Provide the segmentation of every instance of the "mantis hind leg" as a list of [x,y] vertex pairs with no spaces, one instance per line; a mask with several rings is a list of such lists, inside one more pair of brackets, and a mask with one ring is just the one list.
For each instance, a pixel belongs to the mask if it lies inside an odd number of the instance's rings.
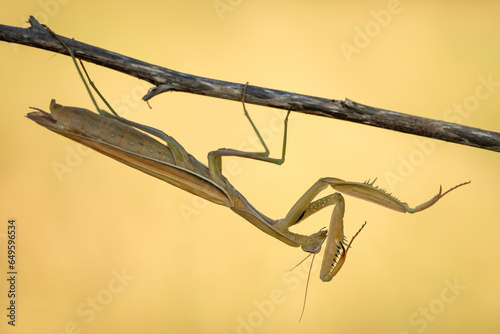
[[[251,156],[247,156],[247,157],[272,163],[280,165],[284,163],[286,150],[287,132],[288,123],[288,119],[290,112],[289,110],[284,121],[284,136],[282,150],[282,157],[279,159],[268,158],[270,152],[261,135],[257,128],[253,122],[246,108],[245,103],[245,96],[248,85],[248,81],[244,87],[242,95],[242,100],[241,100],[243,107],[244,113],[251,125],[265,150],[264,152],[251,153]],[[265,159],[259,159],[263,157]]]
[[256,134],[264,148],[264,152],[248,152],[224,148],[209,152],[208,157],[209,168],[212,179],[218,182],[222,182],[221,177],[222,177],[221,160],[222,156],[234,156],[251,159],[267,162],[279,165],[283,164],[285,160],[288,125],[288,119],[290,112],[289,110],[284,120],[284,132],[281,158],[273,158],[269,157],[269,150],[257,128],[253,122],[247,110],[246,109],[244,100],[247,87],[248,87],[248,83],[245,84],[242,95],[242,103],[245,115],[249,121]]
[[[58,40],[63,47],[67,50],[73,61],[81,79],[94,105],[99,113],[104,116],[110,116],[111,114],[104,110],[99,108],[98,104],[93,95],[90,88],[85,79],[79,67],[73,52],[60,37],[56,34],[47,26],[43,24],[43,26],[52,36]],[[109,104],[99,91],[95,85],[90,78],[84,66],[82,61],[80,59],[80,63],[88,80],[90,85],[98,95],[101,99],[115,116],[119,116],[118,115]]]

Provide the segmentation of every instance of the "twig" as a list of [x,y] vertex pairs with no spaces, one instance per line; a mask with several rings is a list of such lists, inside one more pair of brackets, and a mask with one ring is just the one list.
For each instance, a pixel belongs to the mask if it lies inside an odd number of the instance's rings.
[[[312,115],[333,118],[392,130],[485,149],[500,152],[500,133],[480,129],[373,107],[361,104],[348,99],[342,100],[327,99],[249,85],[246,90],[245,100],[246,104],[253,104],[294,111]],[[143,99],[147,100],[163,92],[176,91],[202,95],[236,101],[240,101],[242,92],[246,85],[201,77],[175,71],[122,55],[100,48],[60,36],[63,41],[72,49],[76,57],[102,66],[116,70],[149,82],[155,86]],[[31,46],[64,54],[68,54],[66,49],[31,16],[29,20],[31,27],[27,28],[22,28],[0,25],[0,40]]]

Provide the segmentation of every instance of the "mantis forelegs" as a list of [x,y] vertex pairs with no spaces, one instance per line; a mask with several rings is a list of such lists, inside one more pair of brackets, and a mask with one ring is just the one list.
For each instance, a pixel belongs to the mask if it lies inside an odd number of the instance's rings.
[[[272,225],[272,229],[278,232],[279,237],[284,236],[289,240],[298,245],[305,251],[311,253],[318,253],[325,240],[326,232],[321,230],[309,236],[300,235],[289,231],[290,227],[304,220],[314,213],[331,205],[335,205],[332,214],[320,276],[323,281],[329,281],[338,273],[346,259],[346,255],[350,246],[344,243],[344,228],[343,219],[345,208],[344,198],[340,193],[349,195],[366,200],[396,211],[414,213],[430,207],[448,192],[470,182],[460,184],[443,193],[440,188],[439,193],[430,200],[413,208],[409,207],[407,203],[402,202],[382,189],[374,186],[375,180],[362,183],[345,181],[337,178],[328,177],[320,179],[312,186],[304,194],[289,211],[285,218],[274,222],[265,222]],[[265,149],[263,153],[245,152],[225,148],[210,152],[208,158],[211,177],[214,181],[222,183],[221,156],[236,156],[279,164],[283,164],[285,157],[289,111],[284,121],[284,133],[282,155],[281,159],[268,158],[269,151],[245,108],[244,99],[247,84],[244,89],[242,101],[245,114],[254,129]],[[338,192],[313,201],[317,195],[329,186]],[[235,210],[239,214],[246,217],[247,212]],[[359,232],[350,240],[352,242]]]
[[[290,227],[302,221],[312,214],[330,205],[335,205],[332,215],[326,244],[326,248],[320,274],[320,278],[324,281],[330,281],[343,265],[350,244],[344,247],[343,219],[345,207],[344,199],[340,193],[335,193],[324,197],[312,203],[312,201],[318,194],[329,186],[340,192],[369,201],[396,211],[403,212],[414,213],[428,208],[449,192],[461,186],[470,183],[466,182],[458,185],[443,193],[441,187],[438,194],[428,201],[413,208],[409,207],[407,203],[401,201],[385,191],[373,185],[375,183],[369,181],[362,183],[345,181],[335,178],[328,177],[319,179],[311,188],[310,187],[291,209],[285,218],[276,224],[275,228],[286,233]],[[301,245],[304,251],[312,253],[316,253],[320,251],[321,245],[316,242],[311,243],[307,238],[304,243],[302,239],[295,241]],[[293,240],[293,235],[289,237]]]

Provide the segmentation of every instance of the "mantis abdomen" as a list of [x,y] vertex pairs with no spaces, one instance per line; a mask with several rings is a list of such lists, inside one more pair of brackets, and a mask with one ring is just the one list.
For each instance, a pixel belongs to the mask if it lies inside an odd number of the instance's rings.
[[61,131],[78,135],[82,135],[125,150],[149,158],[170,163],[175,163],[171,150],[165,145],[156,140],[150,136],[130,126],[111,118],[99,115],[82,108],[70,107],[64,107],[52,101],[50,106],[52,117],[57,121],[56,128],[60,128]]
[[[115,119],[103,116],[81,108],[61,106],[52,100],[50,106],[51,114],[35,108],[38,112],[29,113],[27,117],[50,130],[82,144],[123,163],[189,192],[215,203],[227,206],[234,205],[227,191],[211,180],[208,168],[189,154],[172,138],[159,131],[155,135],[161,134],[169,146],[174,141],[174,148],[165,145],[148,135],[134,128],[133,122],[121,118]],[[147,131],[156,130],[141,126]]]

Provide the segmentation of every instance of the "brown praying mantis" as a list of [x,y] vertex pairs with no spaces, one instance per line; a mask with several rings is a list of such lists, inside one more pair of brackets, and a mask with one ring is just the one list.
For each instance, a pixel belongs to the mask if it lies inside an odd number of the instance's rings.
[[[55,34],[45,27],[64,46],[72,58],[88,92],[99,114],[80,108],[62,106],[51,100],[49,113],[34,107],[35,112],[30,112],[27,117],[45,128],[91,148],[116,160],[216,204],[226,206],[264,232],[288,245],[301,248],[306,252],[313,254],[319,253],[326,239],[325,250],[320,272],[321,281],[330,281],[342,268],[352,241],[363,227],[358,231],[349,244],[345,242],[343,218],[344,214],[344,199],[341,193],[362,199],[402,213],[415,213],[429,208],[445,195],[455,189],[470,182],[462,183],[443,193],[441,188],[436,196],[426,202],[413,208],[393,196],[369,181],[363,183],[346,181],[330,177],[321,178],[313,184],[293,206],[283,219],[274,220],[261,213],[250,204],[241,193],[237,191],[221,171],[222,156],[233,156],[252,159],[281,165],[285,159],[289,111],[284,120],[284,129],[282,155],[279,159],[269,157],[269,150],[245,108],[244,100],[247,84],[243,87],[242,98],[244,112],[265,150],[264,152],[246,152],[224,148],[208,153],[208,167],[196,159],[183,148],[177,141],[160,130],[119,117],[106,102],[88,76],[89,83],[108,106],[113,114],[99,108],[70,48]],[[332,205],[334,206],[328,231],[324,229],[310,235],[303,235],[290,231],[290,227],[300,223],[316,212]],[[317,196],[329,187],[333,188],[336,192],[316,200]],[[153,136],[164,141],[166,145],[157,140]],[[83,70],[87,73],[80,60]]]

